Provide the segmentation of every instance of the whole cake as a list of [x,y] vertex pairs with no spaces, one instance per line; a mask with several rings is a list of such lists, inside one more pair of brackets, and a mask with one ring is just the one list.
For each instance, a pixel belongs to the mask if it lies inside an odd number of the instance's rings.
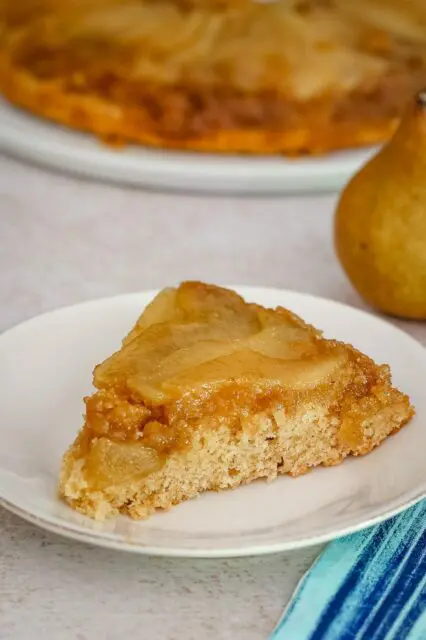
[[350,345],[323,338],[317,330],[286,309],[268,309],[245,301],[233,291],[197,282],[186,282],[176,288],[164,289],[147,307],[123,342],[122,348],[94,369],[95,393],[86,399],[85,424],[63,460],[59,491],[62,498],[78,511],[99,520],[122,513],[137,519],[145,518],[158,509],[165,509],[206,491],[233,488],[259,478],[274,479],[279,474],[300,475],[319,465],[337,465],[350,455],[364,455],[405,424],[414,413],[407,396],[392,387],[389,368],[385,365],[379,366]]
[[384,141],[394,129],[409,95],[426,84],[426,3],[422,0],[87,0],[0,0],[0,90],[12,103],[70,127],[91,132],[111,144],[137,143],[167,148],[262,154],[313,154]]

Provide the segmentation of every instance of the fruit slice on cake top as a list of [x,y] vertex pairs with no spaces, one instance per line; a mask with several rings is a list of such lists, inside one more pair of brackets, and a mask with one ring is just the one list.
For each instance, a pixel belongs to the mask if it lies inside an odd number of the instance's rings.
[[88,131],[113,144],[137,143],[154,147],[219,153],[284,154],[295,156],[324,153],[382,142],[390,137],[410,96],[426,85],[426,4],[424,0],[8,0],[0,0],[0,93],[14,105],[77,130]]
[[64,458],[60,478],[60,494],[73,508],[96,519],[102,519],[124,513],[136,519],[146,518],[157,509],[166,509],[205,491],[233,488],[261,477],[271,481],[280,474],[300,475],[319,465],[337,465],[350,455],[366,454],[406,423],[414,415],[408,397],[391,386],[390,370],[386,365],[379,366],[350,345],[323,338],[320,332],[284,308],[268,309],[246,302],[233,291],[197,282],[185,282],[178,287],[163,290],[147,307],[123,342],[122,348],[94,369],[95,393],[85,399],[86,409],[84,426]]

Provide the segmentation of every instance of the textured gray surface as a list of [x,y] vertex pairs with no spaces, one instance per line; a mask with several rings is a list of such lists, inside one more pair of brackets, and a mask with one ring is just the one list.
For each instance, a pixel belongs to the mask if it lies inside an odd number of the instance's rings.
[[[50,174],[0,157],[0,330],[48,309],[92,298],[158,287],[191,277],[212,282],[277,286],[314,293],[360,307],[364,306],[347,282],[333,255],[331,229],[334,198],[327,196],[286,199],[224,198],[157,194],[90,183]],[[93,548],[46,533],[0,510],[0,640],[32,640],[42,635],[49,640],[112,640],[131,637],[158,640],[265,640],[297,583],[318,552],[318,548],[261,558],[219,561],[192,561],[142,558]],[[398,322],[400,326],[426,343],[425,324]]]

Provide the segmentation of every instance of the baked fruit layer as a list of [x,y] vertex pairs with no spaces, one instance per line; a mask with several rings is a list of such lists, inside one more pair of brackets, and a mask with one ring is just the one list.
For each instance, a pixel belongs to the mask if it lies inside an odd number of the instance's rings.
[[383,141],[393,132],[408,97],[426,84],[426,4],[421,0],[282,0],[267,3],[244,0],[78,0],[62,0],[0,0],[0,91],[13,103],[68,126],[92,132],[110,144],[133,142],[168,148],[226,152],[305,154],[322,152]]
[[95,393],[86,399],[85,423],[76,440],[64,457],[59,486],[60,495],[75,509],[98,520],[124,513],[136,519],[146,518],[157,509],[166,509],[205,491],[232,488],[259,478],[273,479],[280,474],[300,475],[319,465],[336,465],[349,455],[366,454],[406,423],[414,413],[408,397],[391,386],[390,372],[386,365],[379,366],[351,346],[323,338],[320,333],[285,308],[268,309],[246,302],[233,291],[197,282],[185,282],[178,287],[163,290],[148,306],[123,342],[122,348],[94,369]]

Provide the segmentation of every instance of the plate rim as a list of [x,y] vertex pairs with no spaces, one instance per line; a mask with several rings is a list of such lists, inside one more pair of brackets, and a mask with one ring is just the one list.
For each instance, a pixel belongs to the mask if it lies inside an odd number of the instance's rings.
[[326,543],[367,529],[403,512],[426,498],[426,493],[424,489],[407,502],[388,510],[358,525],[344,527],[336,531],[321,535],[284,542],[243,547],[234,547],[215,549],[198,549],[169,547],[158,547],[111,538],[94,533],[86,532],[80,529],[71,529],[35,515],[11,503],[0,496],[0,507],[43,530],[53,533],[65,538],[103,548],[146,556],[155,557],[206,559],[219,559],[253,557],[262,556],[302,549]]
[[[10,155],[57,172],[114,183],[157,189],[188,192],[236,195],[273,195],[321,193],[329,193],[343,187],[349,179],[377,150],[378,146],[355,148],[336,152],[320,157],[310,156],[303,159],[290,159],[280,156],[221,155],[178,150],[154,149],[141,146],[130,146],[128,155],[125,150],[118,156],[97,142],[95,137],[90,134],[73,130],[33,114],[10,103],[4,97],[0,97],[0,147]],[[84,142],[78,149],[64,140],[67,135],[72,136],[76,144],[79,139]],[[29,143],[28,129],[32,130],[37,139],[37,145]]]
[[[16,505],[0,494],[0,506],[24,520],[43,529],[64,537],[100,547],[129,552],[150,556],[182,558],[224,558],[258,556],[299,549],[325,543],[331,540],[360,531],[388,519],[414,505],[426,497],[426,474],[424,482],[403,497],[394,500],[389,508],[385,508],[374,516],[354,524],[345,526],[321,534],[309,535],[285,541],[272,543],[257,543],[243,547],[213,548],[189,548],[145,545],[139,541],[134,542],[120,538],[109,537],[102,533],[86,530],[70,523],[60,524],[48,517],[43,517]],[[375,322],[391,328],[418,347],[424,349],[423,345],[410,334],[381,317],[339,301],[308,293],[277,287],[242,285],[219,285],[234,289],[246,298],[251,296],[255,299],[257,293],[285,296],[290,295],[314,302],[323,302],[342,308],[362,317],[373,318]],[[51,309],[22,321],[0,332],[0,341],[8,335],[44,318],[82,307],[102,305],[108,302],[114,302],[135,300],[139,298],[152,299],[160,289],[152,289],[90,299]]]

